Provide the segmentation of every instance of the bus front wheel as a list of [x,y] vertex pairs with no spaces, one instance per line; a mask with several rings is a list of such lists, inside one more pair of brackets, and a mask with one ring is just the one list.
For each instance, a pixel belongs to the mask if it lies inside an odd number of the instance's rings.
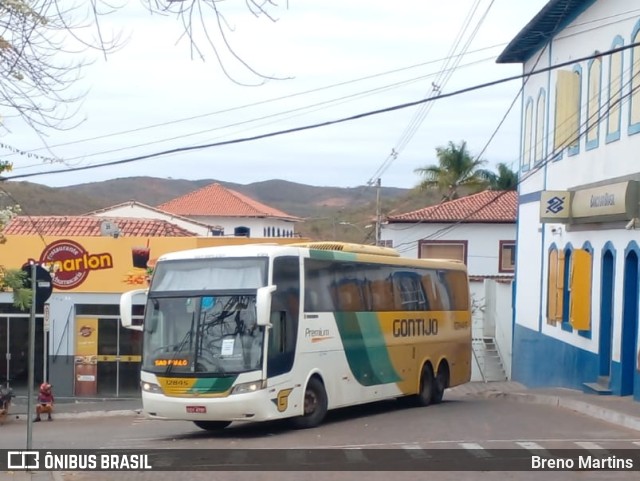
[[222,430],[232,423],[229,421],[193,421],[196,426],[204,430],[209,431],[218,431]]
[[323,421],[326,415],[328,407],[328,398],[323,384],[317,377],[312,377],[306,386],[303,403],[303,415],[292,419],[293,426],[298,429],[304,429],[316,427]]

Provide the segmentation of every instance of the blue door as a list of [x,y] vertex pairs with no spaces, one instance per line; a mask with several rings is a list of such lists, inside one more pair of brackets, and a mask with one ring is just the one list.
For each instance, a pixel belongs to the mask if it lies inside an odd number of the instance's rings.
[[603,256],[602,263],[601,302],[599,344],[599,375],[606,377],[610,375],[611,358],[612,350],[612,330],[614,279],[614,258],[611,251],[606,251]]
[[621,345],[621,396],[632,395],[634,391],[634,382],[637,351],[638,319],[638,257],[635,251],[630,251],[625,258],[625,266],[623,296],[623,311]]

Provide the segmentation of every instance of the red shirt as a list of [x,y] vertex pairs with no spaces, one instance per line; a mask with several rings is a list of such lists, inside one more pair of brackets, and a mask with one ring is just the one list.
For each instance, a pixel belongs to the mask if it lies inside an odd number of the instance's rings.
[[53,392],[39,392],[38,398],[37,399],[39,403],[45,404],[49,404],[54,402],[54,397],[52,393]]

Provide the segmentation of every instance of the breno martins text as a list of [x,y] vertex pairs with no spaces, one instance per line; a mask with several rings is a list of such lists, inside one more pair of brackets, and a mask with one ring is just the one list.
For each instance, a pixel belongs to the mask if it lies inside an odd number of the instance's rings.
[[601,457],[588,455],[582,456],[583,455],[572,458],[547,458],[540,456],[532,456],[531,461],[531,469],[548,470],[630,470],[634,468],[634,460],[627,458],[619,458],[615,456]]

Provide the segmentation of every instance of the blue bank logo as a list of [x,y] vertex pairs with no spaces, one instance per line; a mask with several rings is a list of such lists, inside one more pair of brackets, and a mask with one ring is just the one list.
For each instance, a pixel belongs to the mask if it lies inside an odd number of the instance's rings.
[[550,212],[556,215],[561,212],[565,209],[565,197],[554,196],[547,201],[547,207],[546,212],[548,213]]

